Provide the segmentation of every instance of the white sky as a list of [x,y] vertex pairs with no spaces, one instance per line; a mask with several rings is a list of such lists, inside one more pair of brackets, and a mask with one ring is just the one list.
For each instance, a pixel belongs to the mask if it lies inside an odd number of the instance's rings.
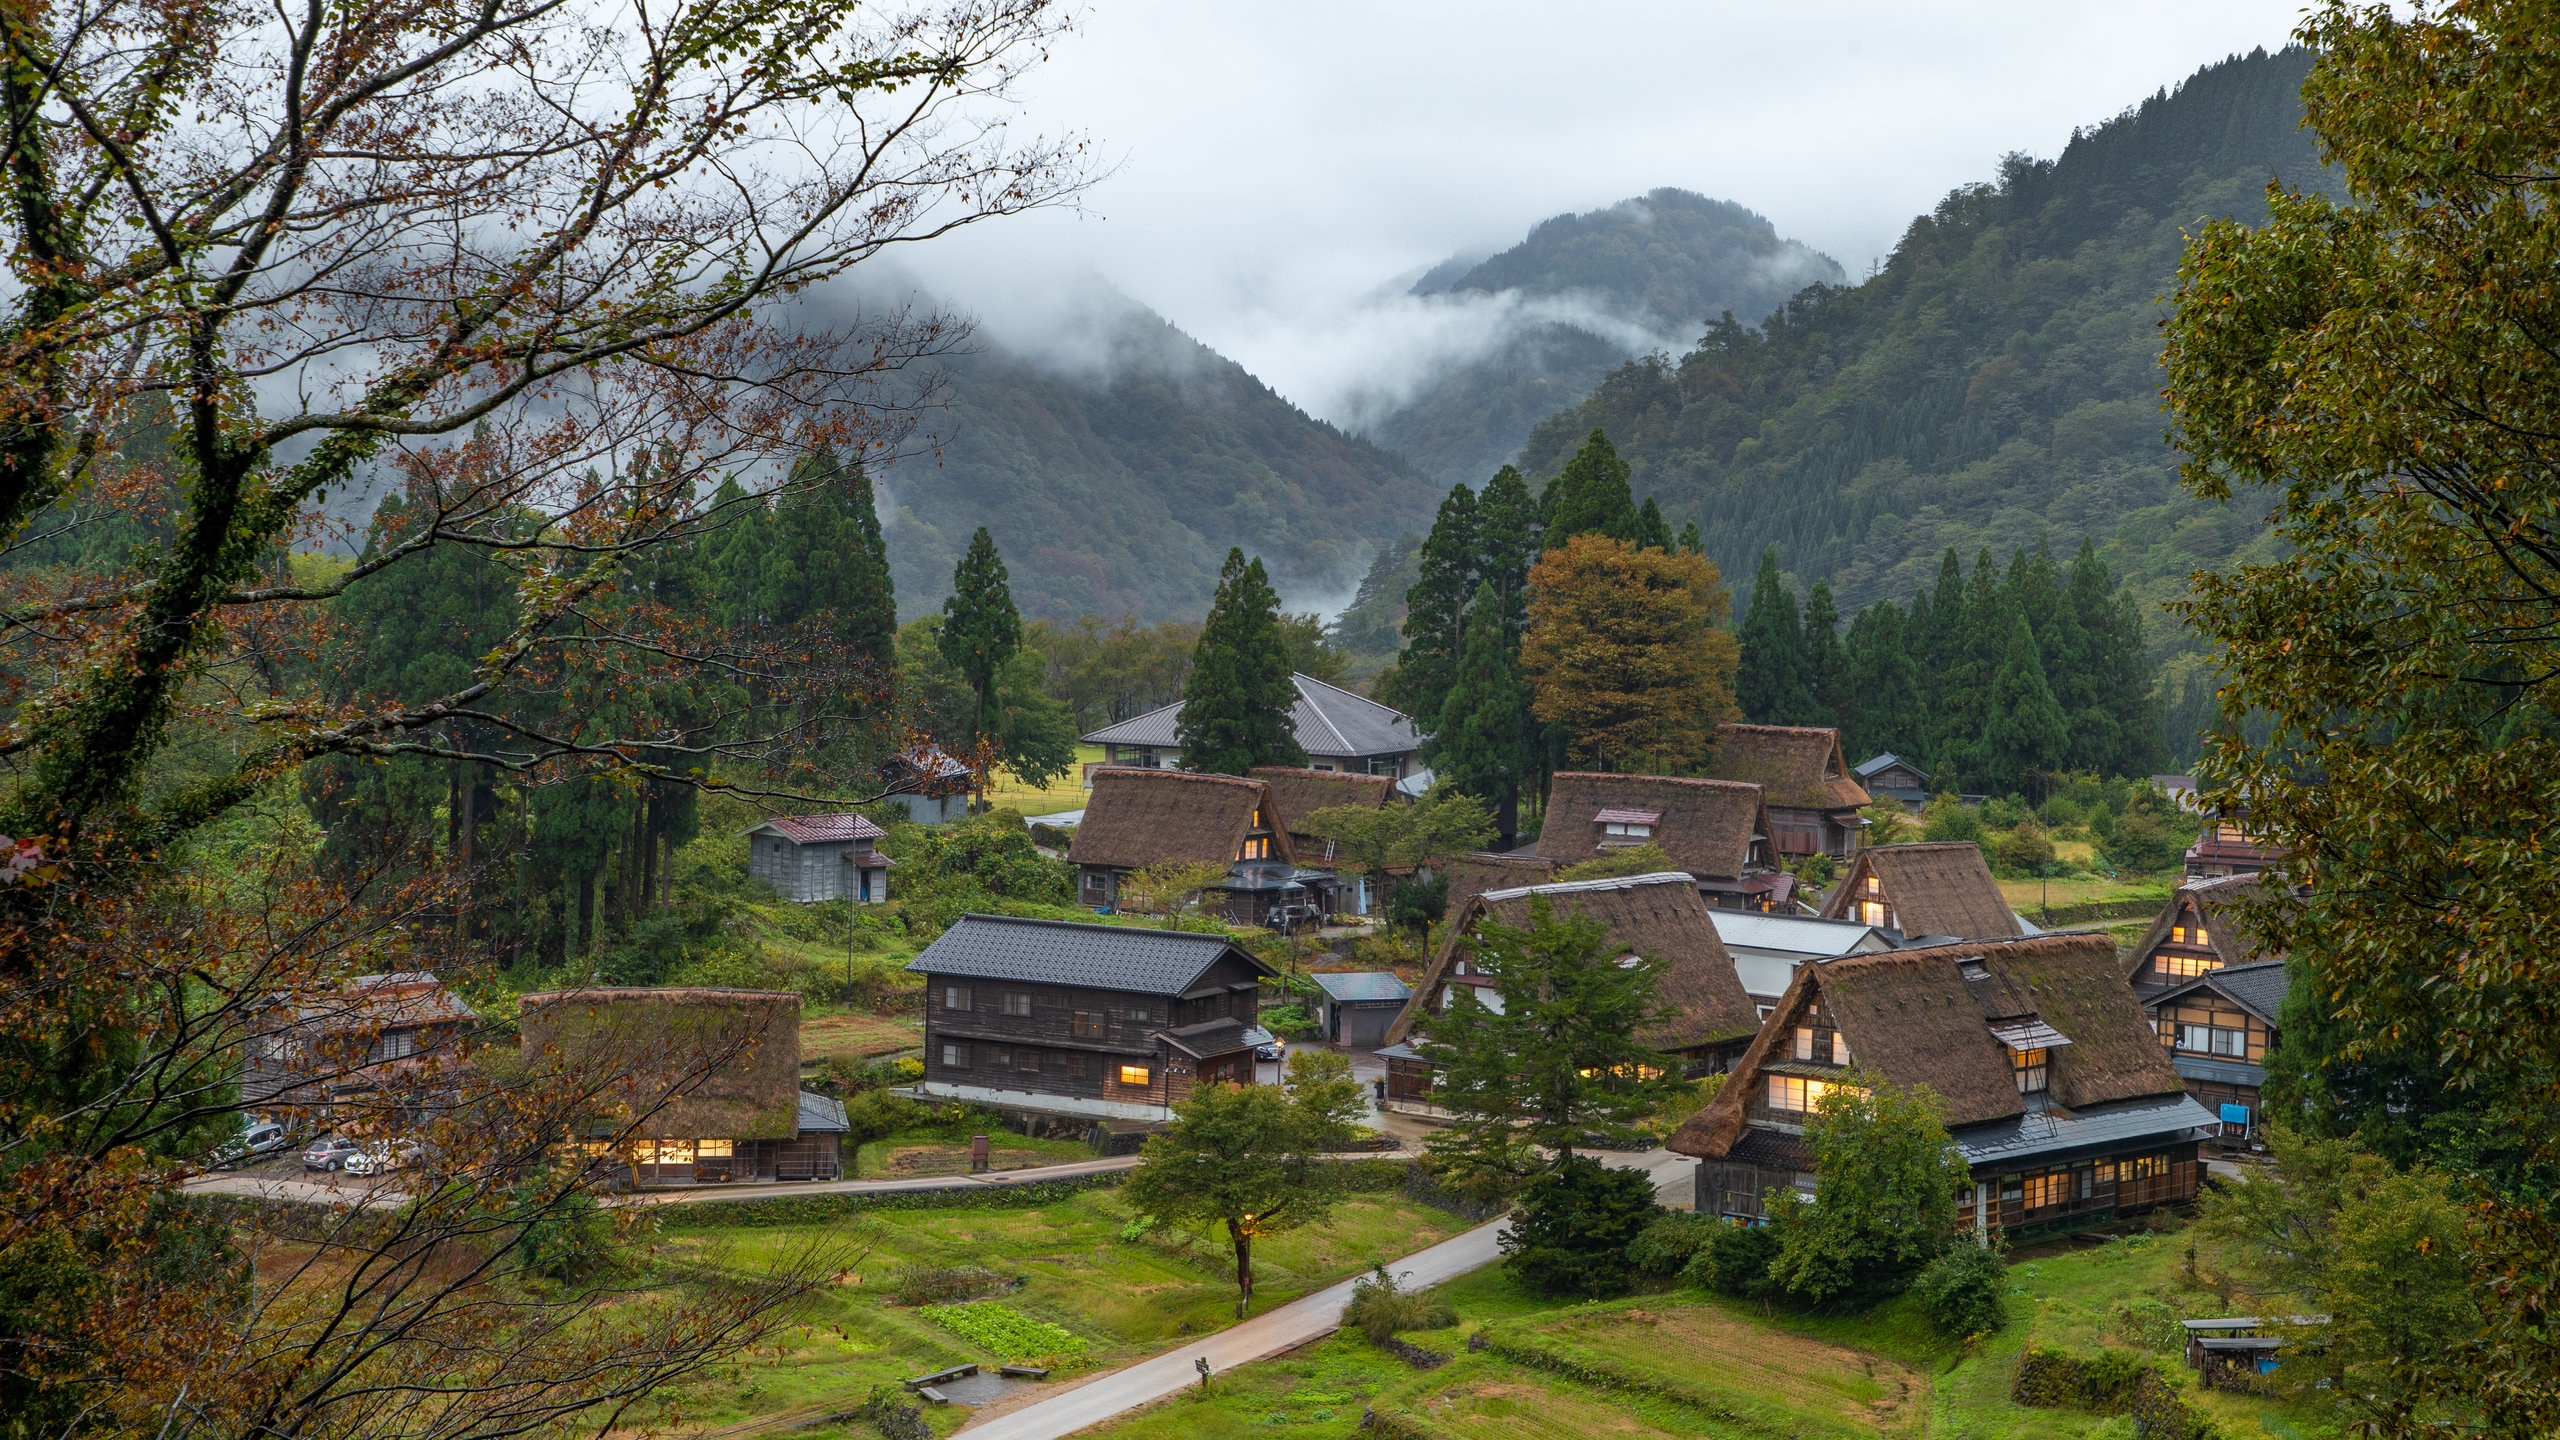
[[2075,125],[2095,123],[2230,52],[2281,45],[2300,16],[2300,0],[1971,0],[1967,3],[1585,3],[1222,3],[1200,0],[1096,0],[1025,91],[1024,128],[1085,131],[1115,171],[1091,192],[1082,215],[1057,212],[991,223],[904,257],[935,288],[980,310],[996,338],[1019,338],[1063,282],[1089,271],[1127,291],[1320,415],[1335,410],[1376,364],[1355,353],[1384,342],[1355,318],[1385,282],[1460,250],[1503,248],[1539,219],[1671,185],[1746,204],[1858,274],[1952,186],[1991,176],[2002,152],[2058,153]]

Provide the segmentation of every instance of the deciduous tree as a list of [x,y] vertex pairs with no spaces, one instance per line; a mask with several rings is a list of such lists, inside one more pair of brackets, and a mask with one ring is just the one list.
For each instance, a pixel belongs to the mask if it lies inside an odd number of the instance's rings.
[[1248,1314],[1253,1292],[1253,1239],[1324,1221],[1346,1191],[1342,1164],[1325,1157],[1346,1150],[1366,1107],[1345,1055],[1303,1048],[1291,1056],[1284,1086],[1204,1084],[1174,1106],[1174,1120],[1148,1141],[1120,1193],[1139,1213],[1181,1226],[1223,1226],[1234,1257],[1239,1319]]
[[1704,557],[1643,550],[1625,542],[1590,534],[1548,551],[1531,574],[1530,627],[1523,641],[1522,664],[1531,684],[1533,715],[1562,732],[1570,759],[1605,769],[1681,773],[1700,764],[1712,748],[1716,725],[1735,716],[1732,687],[1737,655],[1733,635],[1719,627],[1730,603],[1716,570]]
[[1900,1087],[1855,1074],[1822,1097],[1806,1128],[1806,1143],[1815,1156],[1816,1194],[1809,1203],[1782,1192],[1769,1221],[1780,1242],[1769,1272],[1777,1287],[1817,1304],[1839,1299],[1867,1301],[1898,1292],[1924,1266],[1947,1249],[1952,1240],[1959,1194],[1970,1184],[1970,1168],[1951,1145],[1937,1097],[1925,1087]]

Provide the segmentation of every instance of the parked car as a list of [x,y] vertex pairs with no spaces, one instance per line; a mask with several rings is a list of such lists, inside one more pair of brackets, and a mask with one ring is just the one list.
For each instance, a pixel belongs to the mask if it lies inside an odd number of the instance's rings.
[[1254,1054],[1258,1062],[1277,1062],[1283,1060],[1285,1053],[1285,1040],[1275,1037],[1271,1042],[1257,1047]]
[[416,1142],[409,1140],[380,1140],[358,1148],[340,1163],[344,1174],[356,1177],[373,1177],[406,1167],[421,1158],[424,1149]]
[[341,1169],[348,1157],[359,1149],[356,1142],[345,1137],[331,1136],[318,1140],[301,1152],[300,1159],[304,1170],[335,1171]]
[[290,1135],[283,1125],[269,1120],[250,1120],[233,1140],[226,1142],[216,1150],[212,1160],[218,1168],[231,1168],[247,1160],[288,1148],[291,1143]]

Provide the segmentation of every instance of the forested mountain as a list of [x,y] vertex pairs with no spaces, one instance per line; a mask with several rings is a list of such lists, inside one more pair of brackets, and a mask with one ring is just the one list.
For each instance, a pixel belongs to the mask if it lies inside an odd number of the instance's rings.
[[1375,550],[1400,532],[1426,525],[1439,489],[1397,458],[1308,416],[1237,365],[1128,298],[1112,293],[1091,332],[1076,336],[1089,355],[1075,363],[1035,357],[993,343],[947,364],[951,409],[928,418],[941,450],[882,468],[891,567],[903,612],[912,616],[941,604],[956,560],[979,525],[987,525],[1010,567],[1014,595],[1024,617],[1065,621],[1081,615],[1191,621],[1207,611],[1224,555],[1234,545],[1262,558],[1283,594],[1349,590]]
[[1734,203],[1666,187],[1589,213],[1557,215],[1541,223],[1518,245],[1481,261],[1452,260],[1425,274],[1411,289],[1415,296],[1499,297],[1518,302],[1494,348],[1425,384],[1403,405],[1362,421],[1359,431],[1411,460],[1440,484],[1478,483],[1513,455],[1539,419],[1581,399],[1613,368],[1661,343],[1688,344],[1708,320],[1726,311],[1756,321],[1808,283],[1841,281],[1843,272],[1830,258],[1778,235],[1768,220]]
[[2046,538],[2065,554],[2087,533],[2151,614],[2155,659],[2181,638],[2156,608],[2195,567],[2224,562],[2257,533],[2252,509],[2201,504],[2179,492],[2158,398],[2158,323],[2187,230],[2207,216],[2256,216],[2271,179],[2300,189],[2330,184],[2300,119],[2307,51],[2234,57],[2073,138],[2057,161],[2009,157],[1997,181],[1960,188],[1912,225],[1880,273],[1861,285],[1812,287],[1755,329],[1740,315],[1676,363],[1642,358],[1616,369],[1587,400],[1540,423],[1521,460],[1537,479],[1557,473],[1594,428],[1603,428],[1633,469],[1633,493],[1657,496],[1673,524],[1695,519],[1709,554],[1729,576],[1749,575],[1767,546],[1798,583],[1828,577],[1844,615],[1877,598],[1910,596],[1933,579],[1950,545],[1970,560],[1986,546],[2002,561]]

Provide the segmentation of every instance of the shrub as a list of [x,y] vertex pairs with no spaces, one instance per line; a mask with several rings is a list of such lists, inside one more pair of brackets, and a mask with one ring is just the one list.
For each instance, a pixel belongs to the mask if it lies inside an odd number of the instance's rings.
[[1005,1278],[983,1267],[974,1265],[935,1266],[907,1265],[899,1273],[894,1292],[903,1304],[922,1307],[962,1301],[1007,1284]]
[[1717,1218],[1686,1212],[1666,1212],[1656,1217],[1628,1246],[1628,1261],[1638,1275],[1652,1279],[1667,1279],[1681,1274],[1718,1228],[1725,1228]]
[[1982,816],[1951,795],[1942,794],[1932,799],[1922,813],[1922,838],[1930,842],[1953,841],[1969,841],[1978,843],[1984,839],[1985,828]]
[[1401,1332],[1447,1328],[1457,1323],[1459,1317],[1447,1301],[1428,1291],[1403,1291],[1382,1263],[1373,1267],[1373,1275],[1356,1282],[1344,1313],[1344,1324],[1359,1330],[1373,1344],[1384,1348],[1389,1340]]
[[921,1407],[908,1403],[902,1392],[892,1386],[880,1385],[872,1388],[864,1402],[853,1411],[854,1416],[874,1427],[885,1440],[932,1440],[932,1431],[922,1415]]
[[518,1240],[525,1268],[536,1275],[562,1282],[578,1282],[606,1268],[613,1259],[614,1223],[588,1194],[573,1192],[562,1197],[539,1218],[525,1226]]
[[2006,1267],[1995,1250],[1961,1243],[1922,1269],[1911,1286],[1927,1319],[1942,1333],[1959,1338],[1996,1331],[2005,1324]]
[[2116,819],[2113,834],[2104,840],[2104,851],[2110,862],[2127,871],[2144,872],[2162,870],[2175,865],[2199,832],[2201,821],[2179,810],[2166,797],[2150,790],[2133,796]]
[[1768,1269],[1780,1250],[1779,1239],[1769,1228],[1725,1223],[1714,1226],[1683,1271],[1683,1278],[1701,1287],[1736,1298],[1757,1299],[1766,1297],[1775,1288]]
[[2117,1306],[2108,1316],[2108,1330],[2117,1338],[2130,1344],[2157,1351],[2182,1352],[2186,1335],[2177,1310],[2164,1302],[2148,1297],[2135,1297]]
[[2135,1352],[2111,1348],[2087,1357],[2031,1343],[2020,1356],[2011,1396],[2020,1404],[2041,1408],[2072,1408],[2115,1414],[2130,1405],[2138,1377],[2149,1372],[2149,1363]]
[[1990,846],[1991,860],[1997,870],[2008,876],[2030,875],[2053,863],[2056,853],[2050,838],[2040,826],[2029,820],[1995,836]]
[[1643,1171],[1609,1169],[1586,1157],[1577,1156],[1550,1169],[1525,1188],[1514,1225],[1500,1237],[1507,1269],[1524,1285],[1542,1294],[1604,1297],[1624,1293],[1634,1279],[1627,1248],[1658,1214],[1651,1177]]
[[1292,1038],[1313,1038],[1315,1034],[1314,1022],[1303,1006],[1294,1004],[1275,1007],[1261,1011],[1258,1017],[1259,1025],[1277,1035]]

